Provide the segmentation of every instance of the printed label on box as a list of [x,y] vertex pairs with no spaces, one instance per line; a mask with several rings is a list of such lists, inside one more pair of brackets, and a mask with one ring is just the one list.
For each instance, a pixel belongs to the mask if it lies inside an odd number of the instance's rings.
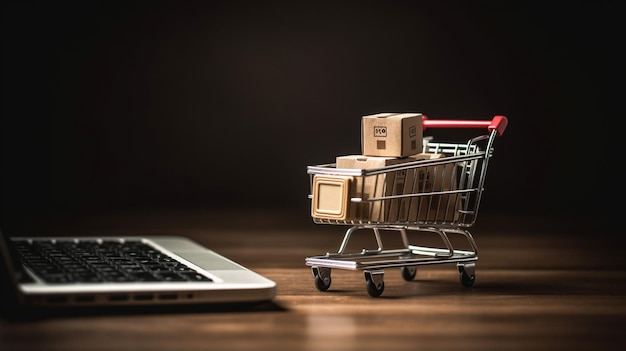
[[362,155],[373,156],[404,157],[416,154],[422,152],[422,114],[418,113],[379,113],[381,114],[370,115],[362,117]]
[[374,137],[386,137],[387,135],[387,128],[382,126],[375,126],[374,129]]

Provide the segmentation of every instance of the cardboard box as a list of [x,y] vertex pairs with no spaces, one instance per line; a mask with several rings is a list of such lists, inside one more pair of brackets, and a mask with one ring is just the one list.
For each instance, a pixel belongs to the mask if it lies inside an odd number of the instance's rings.
[[[397,212],[399,221],[407,221],[409,222],[424,221],[450,222],[458,219],[459,215],[458,211],[462,205],[460,194],[440,194],[444,191],[456,190],[458,171],[456,163],[444,163],[446,164],[424,167],[417,167],[408,171],[406,175],[403,193],[408,194],[425,194],[432,193],[434,194],[406,198],[391,204],[399,207],[391,211]],[[447,157],[443,154],[420,153],[409,157],[409,159],[416,160],[437,159]]]
[[314,218],[331,220],[346,221],[369,221],[371,216],[369,209],[371,208],[370,203],[359,203],[351,202],[352,197],[361,197],[362,193],[361,189],[363,184],[362,177],[358,177],[334,175],[318,175],[313,176],[312,192],[311,216]]
[[[457,187],[457,167],[455,163],[446,163],[441,165],[422,167],[412,167],[407,170],[391,171],[368,176],[315,175],[313,180],[311,216],[315,218],[348,221],[381,222],[409,222],[424,221],[451,222],[458,219],[461,206],[461,196],[457,194],[437,194],[437,192],[453,190]],[[372,169],[420,160],[447,157],[443,154],[420,153],[409,157],[402,158],[355,155],[338,156],[336,160],[336,168]],[[385,200],[351,203],[350,198],[369,199],[386,196]],[[426,194],[432,192],[436,194],[414,197],[387,198],[394,195],[409,195],[419,193]]]
[[380,113],[378,114],[363,116],[361,125],[362,145],[362,155],[373,156],[400,157],[404,157],[417,154],[422,152],[422,141],[423,137],[422,124],[422,113]]
[[461,197],[457,194],[443,194],[441,195],[433,195],[422,197],[418,199],[413,199],[408,210],[409,221],[447,222],[452,222],[458,220],[461,207]]
[[414,158],[384,157],[371,156],[361,155],[345,155],[341,156],[336,156],[336,168],[363,169],[371,169],[380,168],[401,163],[410,162],[415,160]]
[[[400,194],[404,190],[406,171],[401,170],[354,178],[354,182],[351,193],[351,197],[356,197],[364,199],[368,199]],[[355,220],[371,221],[375,222],[382,221],[393,221],[397,219],[397,207],[390,204],[399,200],[375,200],[354,204],[351,214]],[[336,168],[363,169],[375,169],[398,164],[414,161],[413,159],[407,158],[385,157],[358,155],[346,155],[336,157]]]
[[353,206],[350,203],[350,195],[353,184],[353,177],[349,176],[325,175],[314,175],[311,192],[312,193],[311,216],[315,218],[341,220],[347,220],[355,215],[351,212]]
[[[456,170],[457,166],[456,163],[446,163],[441,165],[425,167],[420,167],[416,168],[418,174],[420,187],[418,191],[425,192],[448,190],[456,189],[457,182],[456,178],[458,175]],[[447,156],[442,153],[420,153],[409,157],[412,161],[438,159],[444,158]]]

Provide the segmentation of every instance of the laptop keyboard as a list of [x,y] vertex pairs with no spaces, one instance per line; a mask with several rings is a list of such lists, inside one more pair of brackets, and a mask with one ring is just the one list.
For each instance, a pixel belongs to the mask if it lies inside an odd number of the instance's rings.
[[135,240],[120,241],[116,240],[40,240],[14,240],[14,246],[24,265],[36,273],[40,278],[49,283],[108,282],[141,282],[176,281],[211,282],[212,280],[157,249],[141,241]]

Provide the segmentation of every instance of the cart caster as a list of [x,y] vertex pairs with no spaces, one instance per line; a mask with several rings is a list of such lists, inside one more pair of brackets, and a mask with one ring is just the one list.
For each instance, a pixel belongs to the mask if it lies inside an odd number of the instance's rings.
[[415,266],[404,266],[400,268],[402,277],[405,281],[411,281],[415,278],[417,271],[417,267]]
[[466,287],[470,287],[474,284],[475,278],[475,265],[474,263],[464,264],[459,264],[461,263],[457,264],[457,268],[459,273],[459,277],[462,285]]
[[372,297],[379,297],[383,293],[384,289],[384,283],[383,279],[384,275],[384,271],[380,270],[381,271],[369,271],[365,270],[364,273],[366,281],[366,285],[368,293]]
[[312,273],[314,277],[315,283],[316,288],[320,291],[327,291],[331,284],[331,269],[326,267],[312,267]]

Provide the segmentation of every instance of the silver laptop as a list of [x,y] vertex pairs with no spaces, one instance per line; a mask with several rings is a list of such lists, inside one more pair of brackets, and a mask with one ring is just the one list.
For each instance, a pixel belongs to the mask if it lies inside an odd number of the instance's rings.
[[183,237],[28,237],[16,236],[0,229],[0,249],[5,279],[11,279],[12,292],[18,305],[36,307],[66,307],[148,305],[250,303],[269,301],[274,298],[276,289],[275,282],[195,242]]

